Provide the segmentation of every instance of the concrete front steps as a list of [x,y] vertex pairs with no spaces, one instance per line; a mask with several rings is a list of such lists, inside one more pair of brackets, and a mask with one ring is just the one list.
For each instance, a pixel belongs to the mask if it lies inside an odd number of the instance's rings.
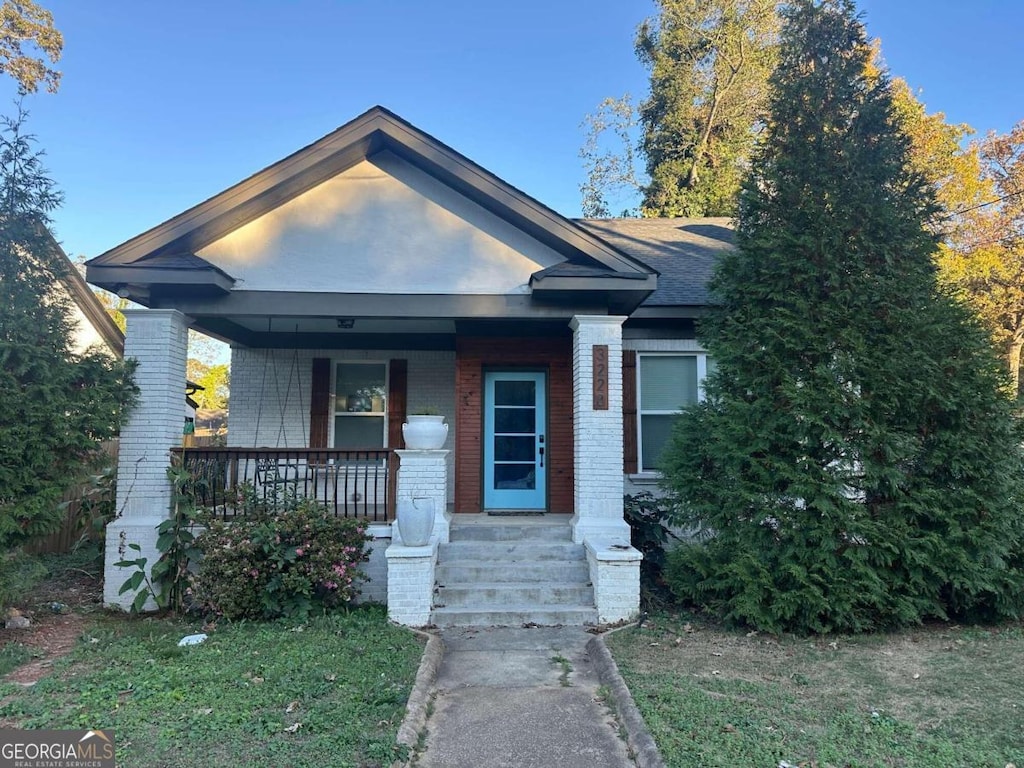
[[573,543],[567,516],[550,516],[535,518],[497,518],[475,515],[461,522],[456,515],[450,527],[450,543],[440,545],[431,622],[438,627],[471,626],[574,625],[597,624],[597,614],[584,547]]

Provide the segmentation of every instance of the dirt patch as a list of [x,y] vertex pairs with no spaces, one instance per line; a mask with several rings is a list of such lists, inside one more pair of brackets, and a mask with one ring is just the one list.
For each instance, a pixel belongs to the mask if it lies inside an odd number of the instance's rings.
[[0,645],[12,642],[19,643],[31,649],[35,658],[12,671],[3,680],[29,686],[49,674],[55,661],[70,653],[81,637],[89,620],[82,614],[71,613],[66,615],[55,615],[35,620],[28,629],[0,629]]
[[90,621],[89,614],[101,608],[102,582],[97,563],[70,556],[66,558],[48,557],[49,574],[16,606],[30,621],[30,626],[23,629],[6,629],[0,624],[0,647],[15,642],[30,650],[33,658],[4,677],[5,681],[28,685],[49,674],[55,661],[71,652],[83,634]]

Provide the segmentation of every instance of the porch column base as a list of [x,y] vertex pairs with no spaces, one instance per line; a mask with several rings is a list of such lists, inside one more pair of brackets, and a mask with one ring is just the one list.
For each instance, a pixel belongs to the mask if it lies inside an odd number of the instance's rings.
[[[119,518],[107,524],[105,536],[105,571],[103,587],[103,604],[108,607],[130,610],[138,590],[118,594],[121,587],[127,579],[137,572],[135,568],[120,568],[113,565],[119,561],[146,558],[145,571],[149,579],[153,567],[160,555],[156,547],[157,537],[157,527],[165,520],[167,516],[154,515],[148,516],[134,516],[128,519]],[[151,596],[142,609],[147,611],[156,610],[157,606]],[[128,544],[137,544],[141,549],[140,553],[128,548]]]
[[628,545],[616,540],[603,540],[597,537],[587,539],[585,544],[599,623],[609,624],[633,620],[639,615],[640,569],[642,553]]
[[419,627],[429,625],[435,579],[438,543],[433,539],[429,545],[420,547],[409,547],[394,543],[385,552],[388,568],[387,602],[388,617],[391,621],[404,626]]

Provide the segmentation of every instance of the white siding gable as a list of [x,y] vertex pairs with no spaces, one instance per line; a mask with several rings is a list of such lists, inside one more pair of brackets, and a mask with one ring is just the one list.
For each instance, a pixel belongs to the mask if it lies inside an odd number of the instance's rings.
[[238,290],[438,294],[498,294],[525,293],[531,273],[565,260],[560,255],[393,154],[384,151],[356,165],[199,251],[198,255],[236,277]]

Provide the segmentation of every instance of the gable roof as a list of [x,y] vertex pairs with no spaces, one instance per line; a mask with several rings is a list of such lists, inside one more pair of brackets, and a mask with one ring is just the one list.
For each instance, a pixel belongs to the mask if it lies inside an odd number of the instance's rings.
[[376,106],[323,138],[190,209],[87,262],[88,281],[110,289],[127,287],[132,298],[148,305],[147,286],[187,286],[193,291],[204,289],[221,294],[231,291],[235,278],[195,254],[204,247],[380,151],[388,150],[564,256],[570,263],[599,270],[610,278],[621,277],[630,281],[629,291],[642,290],[645,296],[656,284],[656,273],[641,262],[577,223],[565,218],[381,106]]
[[659,277],[657,289],[644,300],[634,316],[642,316],[646,310],[673,307],[703,307],[713,303],[708,287],[717,261],[723,253],[735,247],[732,220],[724,217],[712,218],[646,218],[582,219],[577,221],[581,226],[624,252],[657,270]]

